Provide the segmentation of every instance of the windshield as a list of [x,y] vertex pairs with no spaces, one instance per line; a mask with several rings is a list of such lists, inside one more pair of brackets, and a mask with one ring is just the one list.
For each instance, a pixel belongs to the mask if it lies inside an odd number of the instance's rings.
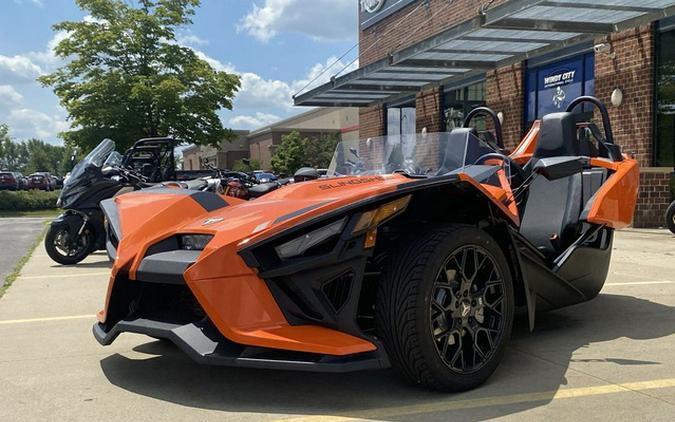
[[402,172],[412,176],[421,176],[434,177],[457,171],[467,166],[476,164],[484,155],[497,152],[494,148],[478,138],[475,133],[469,129],[457,129],[450,133],[426,133],[378,137],[361,140],[342,141],[338,145],[327,173],[329,177],[348,175],[381,175]]
[[113,151],[104,162],[103,167],[109,166],[112,167],[118,167],[122,166],[123,156],[118,152],[117,151]]
[[95,148],[81,161],[75,166],[71,172],[71,174],[64,186],[64,187],[72,185],[77,183],[87,167],[91,165],[98,167],[102,167],[106,160],[115,149],[115,143],[109,139],[105,139]]

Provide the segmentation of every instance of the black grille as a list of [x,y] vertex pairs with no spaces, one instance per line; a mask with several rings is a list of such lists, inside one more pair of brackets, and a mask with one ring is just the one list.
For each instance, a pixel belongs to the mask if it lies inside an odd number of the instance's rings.
[[352,271],[339,276],[332,280],[323,284],[322,291],[330,303],[336,313],[338,314],[347,301],[350,293],[353,276]]

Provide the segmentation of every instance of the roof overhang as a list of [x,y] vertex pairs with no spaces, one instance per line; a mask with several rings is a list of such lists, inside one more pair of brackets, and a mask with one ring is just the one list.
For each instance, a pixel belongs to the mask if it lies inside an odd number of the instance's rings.
[[484,13],[404,49],[397,51],[378,61],[336,78],[323,85],[294,97],[295,106],[364,107],[391,101],[399,97],[453,82],[500,67],[515,63],[604,35],[623,30],[675,15],[675,0],[512,0],[488,10]]

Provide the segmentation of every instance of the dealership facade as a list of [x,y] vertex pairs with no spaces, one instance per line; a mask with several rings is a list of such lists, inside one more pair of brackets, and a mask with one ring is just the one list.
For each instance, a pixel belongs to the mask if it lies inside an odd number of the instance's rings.
[[484,104],[501,114],[505,144],[512,149],[538,118],[547,113],[564,110],[579,95],[595,95],[608,105],[616,142],[641,162],[641,187],[634,223],[636,227],[662,226],[666,207],[672,199],[671,184],[675,155],[675,0],[359,0],[360,69],[332,79],[329,83],[297,96],[296,105],[360,107],[360,133],[362,138],[396,134],[445,131],[457,126],[471,109]]

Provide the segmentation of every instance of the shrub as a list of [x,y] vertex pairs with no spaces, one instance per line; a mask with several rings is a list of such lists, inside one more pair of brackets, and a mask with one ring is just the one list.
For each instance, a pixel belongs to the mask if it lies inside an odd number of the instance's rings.
[[0,191],[0,210],[5,211],[29,211],[55,209],[57,200],[60,192],[56,191],[49,192],[34,190],[29,191],[20,191],[16,192],[8,191]]

